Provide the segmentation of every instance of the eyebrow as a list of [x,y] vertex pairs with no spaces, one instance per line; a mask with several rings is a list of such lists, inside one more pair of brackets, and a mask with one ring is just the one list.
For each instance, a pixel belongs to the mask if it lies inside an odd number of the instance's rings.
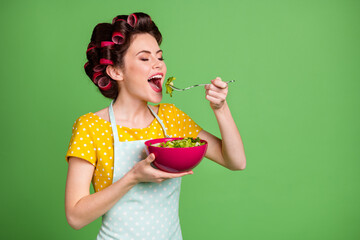
[[[139,52],[136,54],[136,56],[141,53],[146,53],[151,54],[151,52],[146,50],[143,50]],[[156,53],[156,54],[160,52],[164,52],[162,50],[158,50]]]

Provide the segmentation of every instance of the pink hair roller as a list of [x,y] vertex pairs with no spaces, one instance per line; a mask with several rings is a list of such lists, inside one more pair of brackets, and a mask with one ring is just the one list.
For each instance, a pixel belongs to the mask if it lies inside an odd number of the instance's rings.
[[86,71],[86,67],[89,65],[89,62],[87,62],[84,64],[84,68]]
[[93,81],[97,86],[98,82],[98,77],[102,75],[104,75],[100,72],[96,72],[93,74],[93,78],[92,79]]
[[114,18],[112,22],[113,25],[115,22],[122,21],[126,22],[126,20],[122,19]]
[[107,59],[103,58],[100,59],[100,64],[103,65],[113,65],[114,64],[112,60]]
[[133,13],[134,14],[130,14],[127,19],[127,23],[131,26],[134,27],[136,24],[138,19],[137,18],[135,14]]
[[114,42],[108,41],[102,41],[101,43],[101,47],[111,46],[114,45]]
[[96,48],[94,45],[93,47],[89,47],[86,52],[86,53],[90,51],[91,50]]
[[93,66],[93,71],[96,72],[101,72],[105,70],[106,66],[104,65],[98,64],[100,65],[98,65],[94,67]]
[[110,89],[111,87],[111,82],[109,78],[105,76],[101,77],[98,81],[98,85],[100,89],[105,91]]
[[112,41],[116,44],[123,44],[125,41],[124,35],[119,32],[114,32],[112,35]]

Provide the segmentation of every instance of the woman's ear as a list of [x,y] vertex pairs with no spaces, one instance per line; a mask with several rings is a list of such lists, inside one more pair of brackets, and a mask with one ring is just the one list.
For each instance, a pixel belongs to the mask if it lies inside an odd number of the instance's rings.
[[114,80],[122,81],[123,79],[123,73],[121,69],[112,65],[108,65],[106,68],[106,73]]

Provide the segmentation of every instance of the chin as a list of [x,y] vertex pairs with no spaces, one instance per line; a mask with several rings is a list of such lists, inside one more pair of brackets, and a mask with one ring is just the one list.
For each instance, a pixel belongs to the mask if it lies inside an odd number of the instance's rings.
[[162,94],[162,93],[158,95],[160,96],[152,97],[147,101],[155,104],[156,104],[160,103],[162,99]]

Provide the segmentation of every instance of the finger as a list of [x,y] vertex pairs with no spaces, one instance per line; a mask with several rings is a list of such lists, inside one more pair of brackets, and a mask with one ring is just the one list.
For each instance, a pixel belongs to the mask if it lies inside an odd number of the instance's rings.
[[210,101],[210,102],[214,104],[219,105],[224,101],[222,100],[220,100],[214,97],[207,95],[206,94],[206,99]]
[[215,86],[217,85],[211,84],[210,85],[207,89],[208,90],[213,90],[219,92],[227,92],[228,90],[227,86],[226,88],[222,88]]
[[154,161],[155,160],[155,156],[152,152],[151,155],[150,153],[146,159],[145,159],[147,163],[150,163]]
[[226,89],[228,85],[227,84],[227,83],[222,81],[218,79],[213,79],[212,81],[211,79],[211,84],[208,84],[204,85],[204,88],[207,89]]
[[227,88],[227,83],[223,82],[220,77],[217,77],[217,78],[211,81],[213,85],[217,86],[216,87],[224,89]]
[[188,171],[179,173],[168,173],[164,172],[161,177],[164,178],[168,179],[173,178],[181,177],[186,175],[193,174],[193,171],[192,170]]
[[207,90],[206,96],[207,95],[211,96],[220,100],[225,100],[227,95],[226,93],[213,91],[214,90]]
[[205,85],[204,86],[205,89],[210,89],[210,88],[212,84],[207,84]]

